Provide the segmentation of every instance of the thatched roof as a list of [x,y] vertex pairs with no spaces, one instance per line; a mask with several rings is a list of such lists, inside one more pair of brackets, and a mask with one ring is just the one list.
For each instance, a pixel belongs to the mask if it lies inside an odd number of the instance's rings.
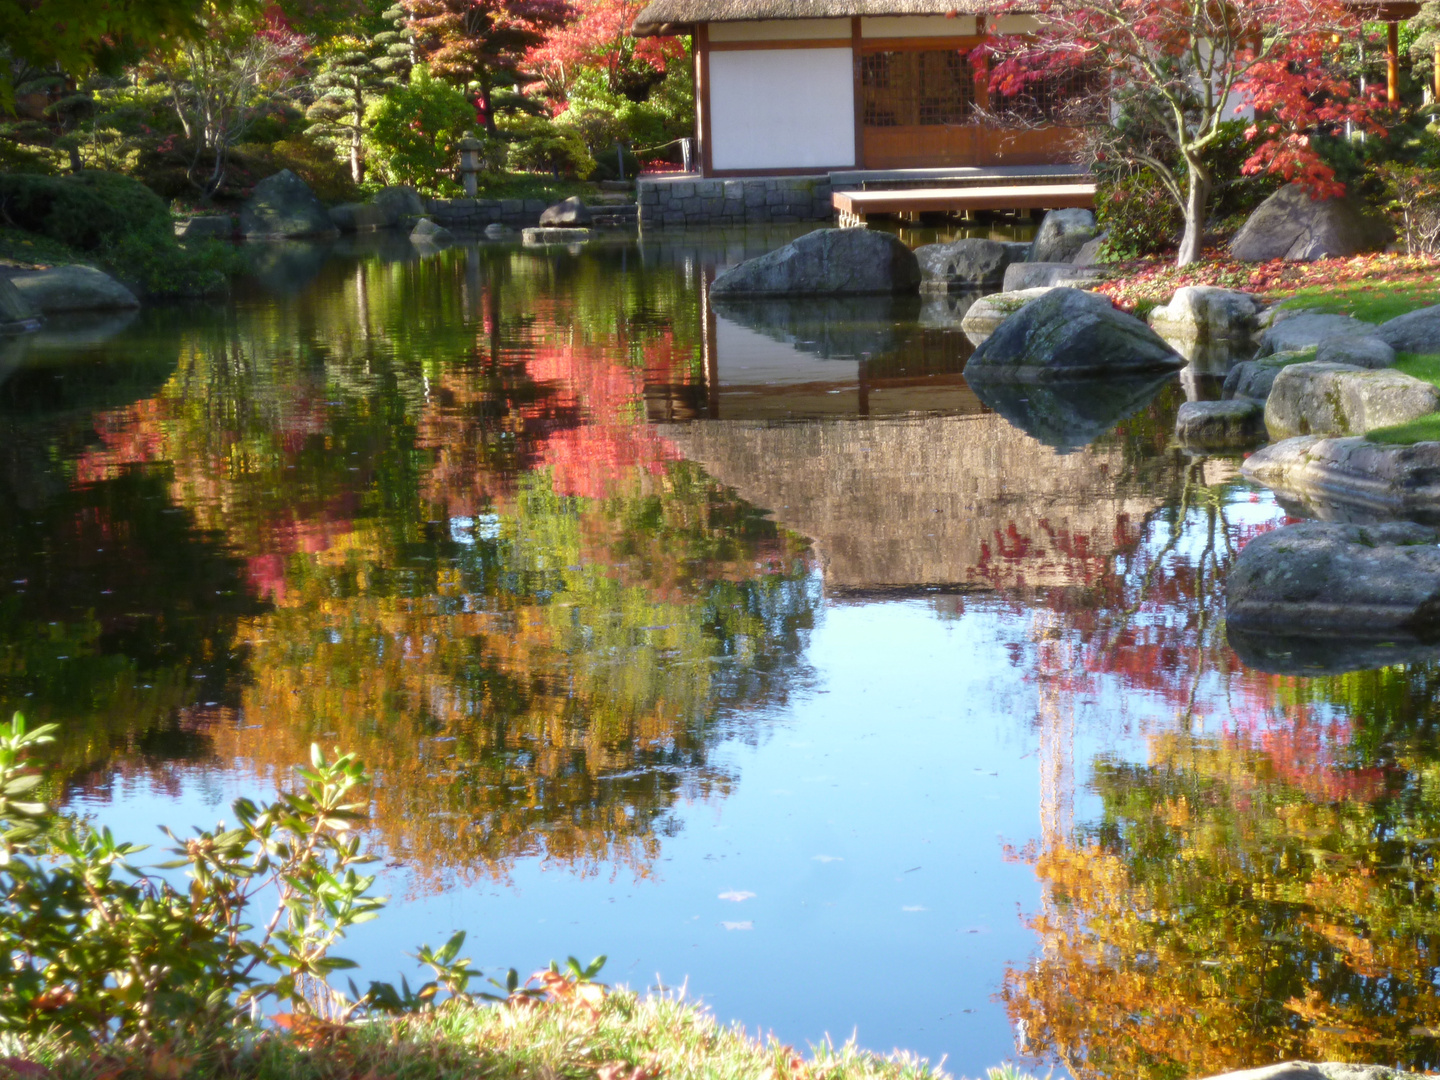
[[695,23],[759,20],[911,15],[967,15],[988,13],[1002,6],[1001,0],[653,0],[636,18],[631,31],[637,36],[680,33],[688,33]]

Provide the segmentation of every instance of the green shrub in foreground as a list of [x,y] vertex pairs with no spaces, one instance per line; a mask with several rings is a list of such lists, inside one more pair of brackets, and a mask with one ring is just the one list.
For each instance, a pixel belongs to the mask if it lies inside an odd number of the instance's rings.
[[[173,859],[157,869],[184,869],[190,885],[182,890],[132,861],[144,849],[31,800],[44,779],[28,761],[35,748],[50,741],[51,726],[28,731],[18,714],[0,738],[0,947],[8,962],[0,965],[0,1031],[73,1049],[112,1045],[142,1049],[179,1040],[206,1042],[250,1023],[270,1002],[304,1015],[318,1009],[342,1019],[369,1009],[412,1011],[428,1007],[442,988],[462,995],[475,973],[458,956],[463,934],[439,950],[422,949],[418,957],[436,970],[438,980],[414,990],[377,984],[348,998],[327,986],[330,973],[355,965],[329,953],[348,927],[374,917],[384,901],[369,894],[374,878],[358,871],[374,857],[362,853],[355,827],[364,817],[354,790],[367,779],[359,762],[347,754],[328,761],[313,747],[311,768],[299,772],[301,788],[262,806],[242,798],[233,804],[236,826],[174,839]],[[273,896],[274,910],[256,913],[256,899]]]

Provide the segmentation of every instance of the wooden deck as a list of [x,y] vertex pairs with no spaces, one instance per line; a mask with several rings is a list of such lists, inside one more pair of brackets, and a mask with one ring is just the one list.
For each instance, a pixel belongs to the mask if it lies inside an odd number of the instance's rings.
[[1026,210],[1030,209],[1093,208],[1096,189],[1095,183],[1050,183],[933,188],[850,191],[835,191],[832,198],[840,227],[864,227],[870,214],[929,212],[949,212],[969,210]]

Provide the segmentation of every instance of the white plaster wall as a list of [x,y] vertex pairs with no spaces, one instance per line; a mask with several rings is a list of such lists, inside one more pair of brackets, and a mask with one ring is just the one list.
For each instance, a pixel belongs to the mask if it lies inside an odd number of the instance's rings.
[[854,123],[854,77],[851,48],[718,51],[709,54],[711,130],[711,163],[716,170],[847,166],[855,164]]
[[831,18],[827,19],[757,20],[729,22],[712,22],[708,24],[709,39],[713,42],[844,39],[851,38],[851,23],[849,18]]

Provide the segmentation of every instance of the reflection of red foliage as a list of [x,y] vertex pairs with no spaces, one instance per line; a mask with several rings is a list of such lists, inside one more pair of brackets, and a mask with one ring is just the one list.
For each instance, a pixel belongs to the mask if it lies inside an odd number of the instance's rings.
[[[480,345],[477,360],[446,372],[432,385],[431,401],[417,426],[417,445],[435,453],[435,464],[426,478],[425,495],[448,515],[472,515],[512,490],[519,473],[549,467],[555,492],[562,495],[604,499],[627,485],[637,470],[654,476],[680,455],[646,423],[644,388],[647,382],[684,383],[690,379],[691,351],[677,345],[669,329],[640,339],[622,327],[614,337],[595,342],[578,340],[567,311],[539,311],[534,338],[515,351],[524,356],[523,373],[495,363]],[[506,434],[509,460],[495,461],[496,435]]]

